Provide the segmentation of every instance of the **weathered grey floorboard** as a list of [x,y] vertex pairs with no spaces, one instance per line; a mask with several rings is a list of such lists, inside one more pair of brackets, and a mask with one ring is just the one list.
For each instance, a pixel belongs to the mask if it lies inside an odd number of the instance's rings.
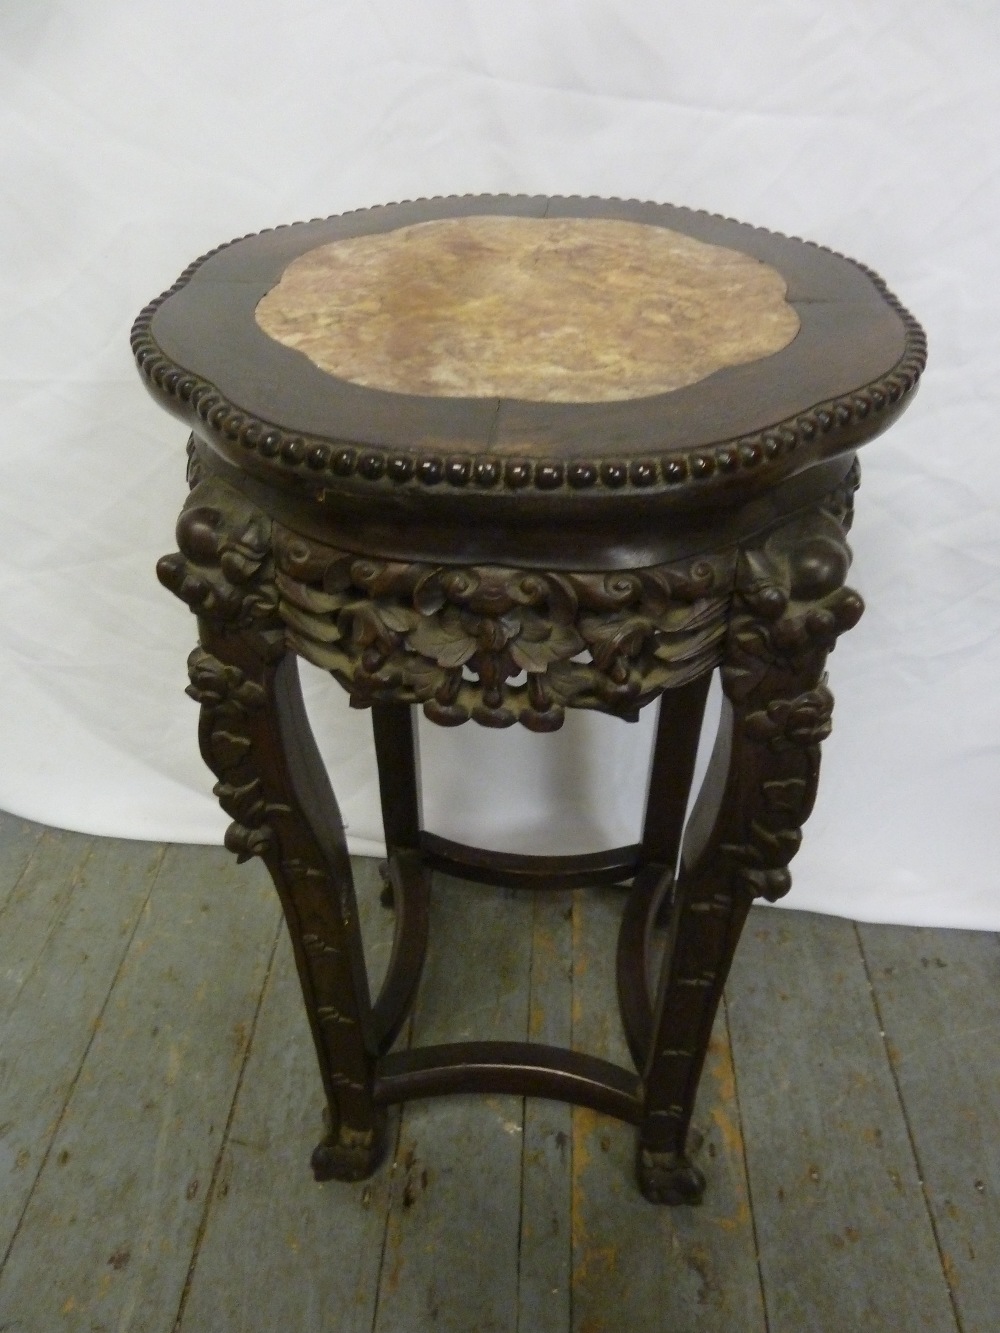
[[260,866],[237,867],[222,849],[171,847],[158,876],[0,1278],[0,1324],[28,1333],[74,1328],[91,1333],[168,1333],[173,1325],[248,1038],[276,937],[278,904]]
[[[853,925],[799,913],[754,912],[727,993],[735,1077],[724,1018],[718,1022],[695,1121],[710,1132],[699,1159],[709,1178],[701,1209],[656,1209],[640,1198],[633,1179],[634,1130],[562,1104],[508,1098],[445,1098],[407,1106],[397,1160],[363,1185],[313,1184],[307,1162],[320,1130],[321,1089],[289,950],[278,930],[278,905],[262,866],[236,867],[221,849],[197,848],[164,848],[60,833],[0,816],[0,1160],[8,1170],[0,1205],[14,1238],[0,1281],[0,1328],[16,1333],[247,1333],[443,1329],[532,1333],[764,1329],[753,1243],[756,1224],[770,1333],[996,1329],[1000,1303],[1000,943],[994,935]],[[417,1012],[418,1042],[488,1034],[576,1044],[627,1064],[614,995],[613,958],[621,894],[605,890],[576,896],[571,933],[566,895],[529,897],[438,880],[432,952]],[[362,923],[374,929],[373,970],[384,964],[392,915],[374,906],[378,886],[371,863],[358,863]],[[743,1154],[750,1164],[752,1219],[748,1210]]]
[[22,871],[12,885],[0,913],[0,1016],[12,1012],[21,989],[44,953],[47,942],[65,914],[95,841],[86,835],[49,828],[37,841]]
[[[322,1090],[290,944],[283,929],[209,1205],[177,1333],[371,1333],[392,1174],[385,1166],[368,1182],[315,1184],[310,1171],[310,1154],[322,1135]],[[374,991],[389,959],[393,916],[377,902],[381,886],[373,861],[354,861],[359,912]]]
[[4,811],[0,811],[0,923],[5,904],[24,871],[37,844],[45,832],[45,827],[31,821],[23,820]]
[[[694,1120],[706,1137],[698,1159],[709,1180],[704,1203],[696,1208],[664,1208],[648,1203],[639,1192],[634,1176],[635,1128],[579,1107],[573,1110],[573,1268],[572,1291],[574,1333],[611,1333],[634,1329],[752,1333],[765,1327],[746,1181],[742,1135],[724,1016],[719,1014]],[[629,1059],[618,1017],[614,975],[615,940],[624,896],[618,890],[579,893],[574,906],[574,1045],[629,1067]]]
[[853,926],[835,918],[754,908],[736,958],[727,999],[770,1333],[841,1333],[845,1329],[954,1331],[956,1323]]
[[[8,1009],[0,1017],[0,1262],[7,1252],[56,1130],[105,1006],[108,994],[165,853],[161,844],[95,839],[61,918],[49,935]],[[18,936],[13,933],[6,943],[15,950]]]
[[[377,1333],[411,1333],[430,1328],[456,1333],[515,1333],[518,1301],[517,1268],[524,1099],[512,1097],[457,1096],[410,1103],[404,1106],[376,1319]],[[431,946],[412,1025],[413,1046],[483,1037],[524,1040],[527,1034],[532,904],[528,894],[465,884],[436,875],[431,904]]]
[[[549,1099],[525,1099],[518,1282],[518,1333],[568,1333],[571,1325],[570,1279],[571,1269],[571,1193],[570,1148],[572,1133],[572,1107]],[[529,1004],[529,1039],[568,1048],[572,1037],[572,893],[537,893],[534,902]]]
[[1000,1325],[1000,940],[994,935],[975,932],[862,925],[858,930],[893,1066],[963,1333],[993,1333]]

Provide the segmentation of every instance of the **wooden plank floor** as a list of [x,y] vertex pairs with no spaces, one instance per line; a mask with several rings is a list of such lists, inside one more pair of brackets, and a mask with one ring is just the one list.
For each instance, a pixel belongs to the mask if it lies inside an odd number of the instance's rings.
[[[391,1117],[392,1160],[359,1186],[313,1183],[307,1161],[321,1130],[319,1081],[276,900],[260,864],[237,867],[223,850],[104,840],[43,828],[0,814],[0,1332],[5,1333],[422,1333],[611,1333],[653,1330],[797,1333],[911,1329],[992,1333],[1000,1326],[1000,941],[995,935],[855,925],[838,919],[755,908],[718,1018],[697,1115],[709,1193],[700,1209],[654,1209],[633,1184],[634,1131],[589,1111],[510,1097],[458,1097],[408,1105]],[[432,899],[432,950],[415,1012],[400,1042],[452,1041],[479,1035],[564,1042],[626,1062],[613,991],[613,947],[621,894],[613,890],[530,896],[437,878]],[[384,969],[392,930],[372,862],[355,863],[371,971]]]

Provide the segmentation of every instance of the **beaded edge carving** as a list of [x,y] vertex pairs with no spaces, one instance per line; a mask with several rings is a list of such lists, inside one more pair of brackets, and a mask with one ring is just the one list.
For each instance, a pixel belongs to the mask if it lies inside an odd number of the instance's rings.
[[[580,491],[599,486],[612,490],[624,487],[669,490],[752,469],[795,452],[799,446],[843,430],[889,408],[915,389],[926,363],[926,337],[920,325],[890,291],[881,277],[867,266],[811,241],[804,243],[848,261],[865,274],[904,325],[905,352],[892,370],[851,394],[831,399],[765,430],[726,441],[707,449],[677,450],[630,461],[615,458],[574,460],[505,458],[455,453],[446,457],[357,446],[284,430],[236,407],[209,382],[185,370],[165,355],[152,336],[151,323],[159,307],[186,285],[209,258],[232,245],[297,223],[237,237],[194,260],[167,291],[143,308],[132,327],[131,344],[139,370],[159,393],[188,404],[209,430],[253,453],[281,475],[305,468],[321,486],[324,476],[386,484],[460,487],[555,490],[565,486]],[[683,210],[729,222],[737,221],[705,210]],[[434,200],[470,198],[475,196],[434,196]],[[497,200],[525,196],[496,195]]]

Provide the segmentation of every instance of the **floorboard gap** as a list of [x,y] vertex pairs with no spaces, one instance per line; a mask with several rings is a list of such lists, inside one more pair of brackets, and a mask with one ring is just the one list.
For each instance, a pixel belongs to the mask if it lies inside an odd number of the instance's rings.
[[922,1198],[934,1239],[943,1278],[948,1294],[958,1333],[963,1333],[963,1325],[952,1284],[949,1278],[941,1238],[928,1194],[923,1167],[895,1066],[886,1037],[885,1024],[857,921],[851,922],[865,974],[871,999],[905,1130],[915,1165]]
[[[575,1136],[573,1119],[575,1108],[571,1111],[570,1130],[567,1147],[569,1162],[570,1198],[568,1237],[569,1251],[569,1273],[568,1312],[570,1333],[575,1333],[576,1327],[575,1292],[576,1274],[574,1242],[578,1224],[575,1182],[576,1165],[574,1152]],[[576,980],[577,932],[580,891],[574,891],[572,895],[570,926],[569,1008],[569,1047],[574,1051],[577,1047],[576,1014]]]
[[[15,1007],[22,992],[32,979],[45,955],[46,950],[54,934],[64,922],[75,894],[82,880],[86,867],[93,852],[94,843],[92,839],[81,858],[77,863],[69,883],[67,894],[54,917],[50,922],[37,951],[36,957],[18,985],[16,992],[10,998],[10,1008]],[[42,840],[40,838],[16,884],[21,882],[31,866]],[[12,901],[14,896],[13,891],[8,898],[8,902]]]
[[[154,872],[150,878],[149,888],[140,909],[136,914],[136,920],[121,953],[117,966],[77,1067],[69,1084],[58,1115],[52,1127],[48,1143],[40,1158],[37,1170],[10,1240],[0,1261],[0,1273],[1,1277],[19,1236],[24,1220],[27,1214],[39,1180],[44,1171],[65,1116],[67,1108],[73,1096],[97,1033],[100,1029],[107,1006],[118,982],[123,967],[129,955],[132,942],[139,927],[168,850],[164,845]],[[89,850],[81,862],[72,889],[77,888],[90,854]],[[34,851],[18,881],[26,871],[35,853]],[[40,837],[35,849],[41,842]]]
[[225,1126],[220,1137],[220,1142],[195,1239],[173,1326],[173,1333],[180,1331],[210,1213],[214,1202],[220,1168],[229,1143],[231,1130],[264,999],[271,983],[276,953],[284,924],[283,916],[278,923],[272,943],[264,976],[253,1015]]
[[[522,1285],[522,1252],[524,1228],[525,1180],[527,1144],[527,1098],[521,1097],[521,1122],[522,1128],[520,1157],[518,1226],[516,1257],[517,1270],[516,1274],[517,1300],[515,1315],[515,1333],[521,1333]],[[536,895],[532,905],[531,938],[531,950],[528,973],[528,1022],[529,1032],[525,1035],[530,1039],[531,1014],[535,979],[537,910],[538,899]]]
[[[383,1168],[393,1174],[387,1199],[384,1219],[382,1240],[375,1284],[371,1323],[372,1333],[377,1329],[384,1268],[388,1246],[390,1223],[396,1186],[395,1174],[397,1167],[406,1103],[396,1106],[395,1131],[391,1154],[387,1154],[387,1161]],[[405,1021],[401,1041],[397,1038],[397,1044],[408,1051],[412,1046],[412,1011]]]
[[[761,1304],[764,1322],[764,1333],[770,1333],[770,1322],[764,1276],[760,1253],[757,1223],[754,1208],[753,1190],[747,1157],[746,1144],[739,1090],[739,1072],[733,1057],[733,1089],[737,1123],[739,1127],[743,1167],[746,1184],[750,1218],[751,1231],[761,1296]],[[729,1020],[728,1002],[724,992],[722,1002],[727,1041],[732,1052],[732,1041]]]
[[[34,842],[21,869],[16,875],[6,892],[2,902],[0,902],[0,918],[2,918],[14,896],[21,882],[31,866],[37,854],[46,832],[45,827],[39,826],[38,832],[34,838]],[[6,818],[6,812],[0,812]]]

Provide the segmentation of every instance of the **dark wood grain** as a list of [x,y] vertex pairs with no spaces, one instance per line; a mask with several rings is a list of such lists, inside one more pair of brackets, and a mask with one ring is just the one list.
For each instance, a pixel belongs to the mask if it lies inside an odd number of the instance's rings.
[[419,841],[427,864],[445,873],[479,883],[556,890],[606,883],[623,883],[632,877],[640,863],[641,846],[635,844],[596,853],[556,856],[493,852],[468,846],[425,832]]
[[378,1062],[375,1087],[376,1101],[387,1103],[466,1092],[505,1093],[553,1098],[587,1106],[625,1120],[638,1121],[640,1114],[639,1079],[617,1065],[590,1056],[535,1042],[478,1041],[466,1043],[456,1042],[388,1055]]

